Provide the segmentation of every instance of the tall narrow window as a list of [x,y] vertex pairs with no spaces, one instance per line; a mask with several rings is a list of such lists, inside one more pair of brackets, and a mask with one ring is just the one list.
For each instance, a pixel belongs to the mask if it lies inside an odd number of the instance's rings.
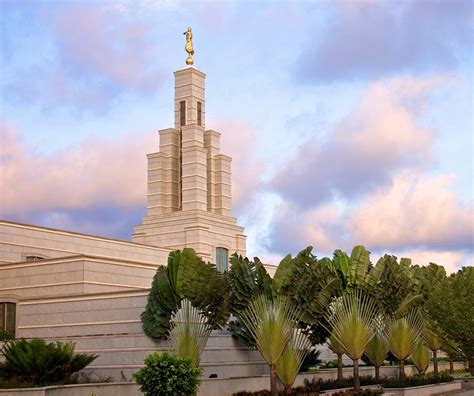
[[185,105],[185,101],[181,101],[180,104],[180,126],[184,126],[186,123]]
[[197,123],[200,127],[202,124],[202,106],[201,102],[197,102]]
[[0,302],[0,330],[5,331],[9,333],[15,338],[16,312],[16,304],[9,302]]
[[222,272],[226,272],[228,269],[228,249],[221,247],[217,247],[216,250],[216,267],[218,271]]

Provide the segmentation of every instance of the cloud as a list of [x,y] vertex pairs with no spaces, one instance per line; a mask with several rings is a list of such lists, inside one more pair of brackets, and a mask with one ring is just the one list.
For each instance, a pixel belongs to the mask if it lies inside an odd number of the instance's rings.
[[400,256],[407,255],[422,264],[432,261],[445,265],[451,270],[465,262],[472,262],[472,247],[474,243],[474,206],[470,203],[463,203],[451,189],[456,177],[452,175],[434,175],[429,173],[435,162],[432,150],[434,132],[422,127],[418,121],[427,106],[429,96],[438,86],[453,82],[449,77],[436,76],[422,79],[406,78],[370,83],[354,110],[332,130],[325,142],[316,136],[301,147],[275,175],[270,185],[281,197],[281,203],[270,223],[266,248],[279,254],[295,253],[311,244],[319,254],[327,255],[339,247],[348,251],[359,243],[378,254],[389,253]]
[[431,261],[445,266],[448,271],[452,272],[464,265],[474,265],[474,205],[470,204],[463,204],[450,189],[454,176],[443,176],[431,177],[425,172],[404,171],[394,176],[390,184],[379,188],[376,192],[357,203],[346,206],[331,202],[314,209],[304,209],[282,201],[271,223],[267,249],[282,254],[295,253],[307,246],[314,246],[317,255],[329,255],[338,248],[348,251],[354,246],[361,244],[373,252],[373,261],[385,253],[393,254],[399,257],[411,257],[414,264],[426,265]]
[[329,15],[329,20],[325,30],[319,38],[315,32],[311,36],[312,40],[298,58],[296,76],[303,81],[328,82],[361,78],[378,78],[406,72],[415,74],[451,70],[463,57],[472,58],[472,47],[471,38],[473,34],[472,20],[473,4],[471,0],[461,0],[453,2],[440,0],[427,2],[402,2],[398,3],[376,2],[352,2],[340,1]]
[[410,78],[388,81],[380,81],[369,84],[353,112],[342,120],[329,135],[327,141],[322,142],[316,136],[300,147],[282,169],[278,171],[271,182],[271,186],[286,200],[305,208],[315,207],[336,197],[341,197],[346,199],[355,198],[368,193],[381,184],[388,183],[395,172],[407,167],[423,167],[430,163],[431,157],[432,132],[418,125],[415,116],[422,110],[428,94],[436,87],[449,79],[441,77],[432,77],[419,80]]
[[30,102],[39,102],[45,109],[65,106],[75,106],[96,111],[109,105],[123,94],[150,94],[155,92],[162,80],[160,65],[159,49],[155,45],[145,20],[138,20],[125,17],[117,8],[101,6],[70,5],[66,7],[60,6],[40,15],[43,23],[47,23],[52,33],[54,49],[39,57],[34,64],[16,68],[16,79],[7,84],[7,91],[13,98]]
[[289,253],[294,254],[308,246],[313,246],[316,252],[324,252],[329,253],[338,248],[342,248],[343,241],[342,236],[343,228],[341,224],[341,215],[340,211],[335,204],[328,204],[312,210],[301,210],[293,205],[283,202],[277,209],[270,227],[270,232],[266,247],[272,252],[276,252],[285,255]]
[[264,169],[263,163],[256,158],[255,146],[256,142],[256,135],[254,129],[247,123],[233,119],[220,119],[215,121],[215,129],[221,133],[221,153],[232,157],[232,203],[235,213],[242,214],[249,210],[254,201],[254,197],[262,190],[261,176]]
[[153,134],[138,136],[132,134],[124,135],[114,140],[107,140],[95,137],[89,138],[76,147],[69,148],[48,156],[37,153],[34,148],[22,142],[19,133],[14,126],[3,123],[0,127],[1,154],[0,161],[1,167],[0,184],[7,187],[2,189],[0,211],[3,217],[21,217],[42,212],[61,212],[65,210],[82,210],[99,206],[115,206],[125,208],[135,208],[145,205],[146,193],[146,154],[151,146],[158,146],[158,138]]
[[[146,153],[159,150],[159,137],[154,133],[139,135],[129,133],[113,139],[89,138],[76,147],[70,147],[50,155],[40,154],[31,146],[23,142],[16,126],[0,122],[0,183],[2,187],[0,195],[0,217],[28,223],[37,223],[47,226],[113,236],[128,237],[134,224],[138,223],[146,210]],[[259,175],[263,166],[254,157],[255,132],[248,124],[229,119],[217,121],[218,130],[222,131],[222,153],[233,155],[233,206],[236,212],[241,213],[253,203],[253,199],[259,190]]]
[[346,223],[346,230],[351,232],[354,240],[360,241],[374,249],[397,249],[401,247],[427,247],[441,249],[471,249],[474,245],[474,206],[461,204],[455,195],[449,188],[453,181],[454,176],[441,176],[430,178],[424,174],[416,174],[412,172],[404,172],[395,176],[389,188],[382,187],[356,208]]

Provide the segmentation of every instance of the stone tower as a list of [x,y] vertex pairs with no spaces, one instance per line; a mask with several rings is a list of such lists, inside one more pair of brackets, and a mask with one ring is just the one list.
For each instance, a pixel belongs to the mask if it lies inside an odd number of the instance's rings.
[[214,262],[222,271],[226,268],[229,255],[235,252],[246,255],[246,238],[243,227],[237,225],[236,219],[232,217],[231,196],[231,158],[220,153],[220,132],[205,129],[205,74],[192,66],[188,66],[175,72],[175,128],[160,130],[160,152],[148,154],[148,181],[147,214],[142,220],[142,224],[135,227],[132,241],[172,249],[180,249],[191,246],[204,260]]

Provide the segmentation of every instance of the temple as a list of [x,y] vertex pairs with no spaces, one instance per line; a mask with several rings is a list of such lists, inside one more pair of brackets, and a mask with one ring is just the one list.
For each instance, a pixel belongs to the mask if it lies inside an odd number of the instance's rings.
[[[205,74],[189,64],[175,73],[174,128],[159,130],[159,151],[148,155],[148,177],[147,212],[141,223],[135,227],[131,240],[120,240],[70,231],[0,220],[0,330],[10,331],[18,338],[41,338],[51,341],[71,341],[76,343],[76,351],[100,355],[89,368],[99,375],[130,379],[132,373],[141,368],[145,356],[157,350],[167,350],[170,346],[165,342],[158,344],[143,334],[140,316],[145,308],[153,276],[160,265],[166,265],[169,251],[191,246],[204,260],[215,263],[219,271],[227,271],[229,256],[235,252],[246,255],[246,239],[243,229],[232,215],[231,178],[231,158],[220,152],[220,132],[206,129]],[[212,375],[222,378],[263,374],[267,369],[258,352],[236,344],[226,330],[212,332],[201,361],[206,376]],[[276,267],[268,267],[271,274]]]

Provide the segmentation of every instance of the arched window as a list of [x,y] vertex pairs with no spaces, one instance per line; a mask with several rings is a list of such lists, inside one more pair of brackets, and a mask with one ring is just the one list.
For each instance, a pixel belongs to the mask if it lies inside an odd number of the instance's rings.
[[216,267],[218,271],[222,272],[226,272],[228,269],[228,249],[227,249],[223,247],[217,247],[216,250]]
[[16,320],[16,304],[11,302],[0,302],[0,330],[8,332],[15,337]]

